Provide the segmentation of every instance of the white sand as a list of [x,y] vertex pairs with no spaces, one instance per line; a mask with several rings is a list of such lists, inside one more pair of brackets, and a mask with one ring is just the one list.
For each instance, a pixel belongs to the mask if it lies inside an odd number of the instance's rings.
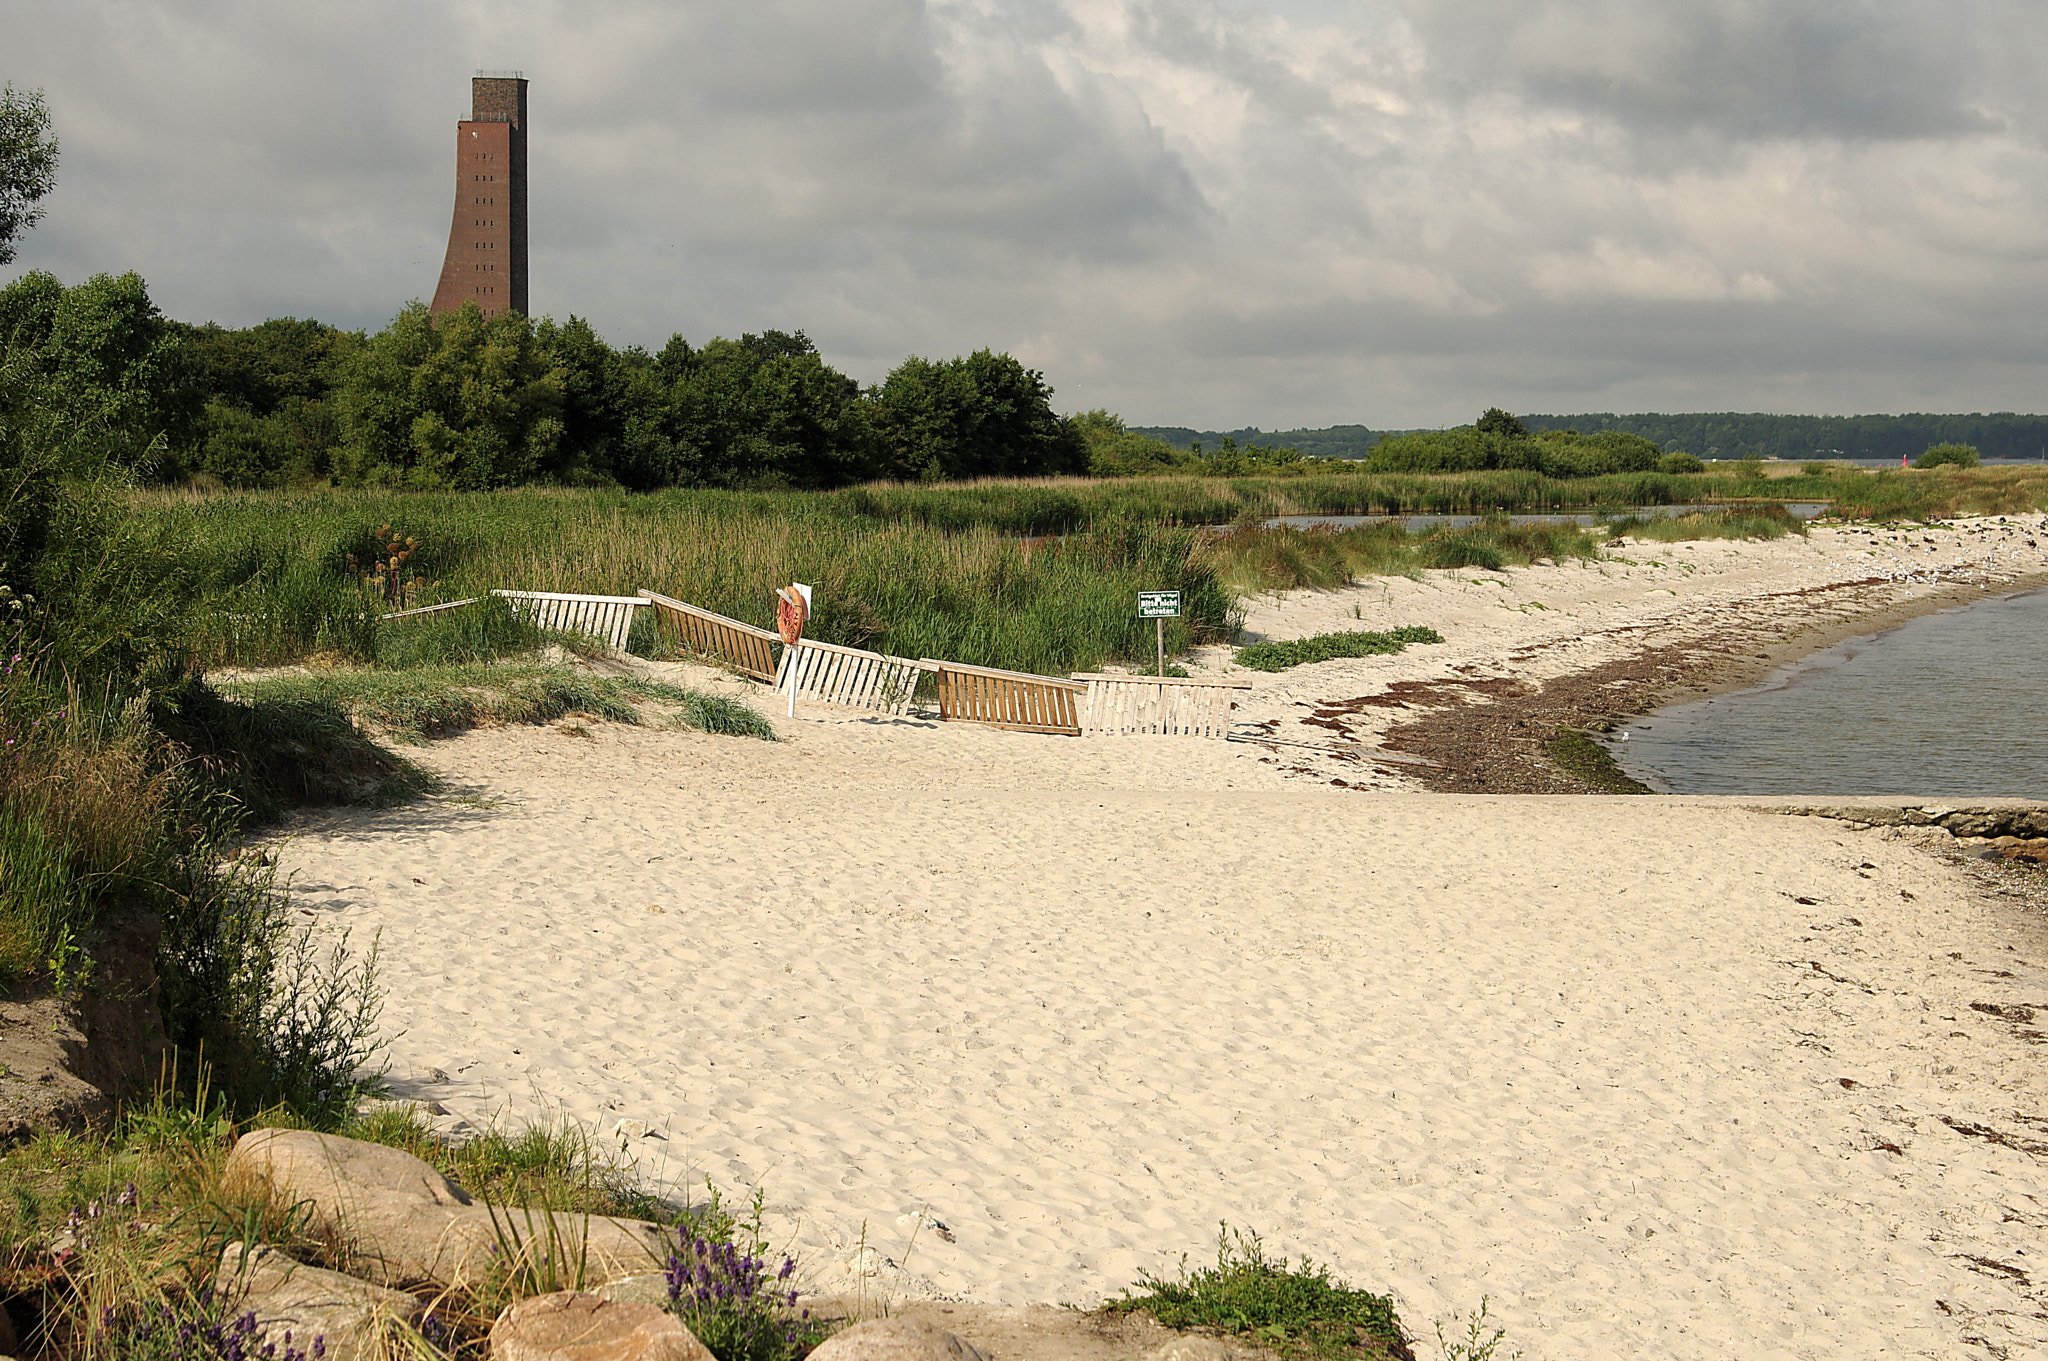
[[[546,1114],[657,1131],[625,1144],[652,1174],[742,1194],[757,1184],[821,1290],[844,1291],[864,1232],[879,1286],[995,1302],[1094,1302],[1137,1277],[1210,1253],[1218,1220],[1259,1230],[1276,1252],[1308,1252],[1354,1283],[1392,1291],[1411,1329],[1476,1307],[1483,1294],[1529,1359],[2041,1356],[2048,1341],[2038,1276],[2048,1165],[1943,1121],[2048,1139],[2038,1047],[1972,1004],[2048,1003],[2048,922],[1974,892],[1968,876],[1898,839],[1706,800],[1461,798],[1337,790],[1251,746],[1167,739],[1075,740],[906,721],[854,721],[816,710],[775,745],[589,722],[470,734],[424,753],[454,791],[421,807],[308,816],[283,851],[302,908],[363,938],[381,930],[396,1084],[474,1122]],[[1693,567],[1536,568],[1479,588],[1465,572],[1258,605],[1252,626],[1275,636],[1413,622],[1441,628],[1448,645],[1258,678],[1254,716],[1470,665],[1538,675],[1623,649],[1682,615],[1858,574],[1843,534],[1808,543],[1658,550]],[[1534,644],[1649,624],[1654,629],[1539,652]]]

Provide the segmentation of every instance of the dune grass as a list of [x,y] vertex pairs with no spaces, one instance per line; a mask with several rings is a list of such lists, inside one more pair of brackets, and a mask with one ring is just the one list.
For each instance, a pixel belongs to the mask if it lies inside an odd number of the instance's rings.
[[228,683],[222,689],[260,711],[268,707],[340,713],[398,739],[416,743],[486,725],[547,723],[576,712],[624,724],[645,725],[650,707],[675,724],[708,733],[776,740],[770,723],[738,700],[656,682],[589,674],[563,665],[516,663],[431,666],[393,671],[341,671],[283,675]]

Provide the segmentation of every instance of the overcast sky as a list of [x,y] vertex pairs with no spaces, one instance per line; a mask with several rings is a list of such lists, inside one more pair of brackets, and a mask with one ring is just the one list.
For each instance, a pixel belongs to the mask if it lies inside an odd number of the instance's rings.
[[454,135],[474,68],[521,68],[531,81],[532,307],[586,317],[615,344],[801,327],[839,367],[870,383],[910,352],[941,358],[989,345],[1045,371],[1063,411],[1107,406],[1135,424],[1400,427],[1462,423],[1490,404],[1524,412],[1734,410],[1813,412],[2048,410],[2047,7],[2034,0],[438,0],[0,0],[0,79],[46,91],[63,148],[60,185],[14,265],[76,281],[96,271],[139,270],[169,315],[238,325],[287,314],[374,328],[434,288],[452,208]]

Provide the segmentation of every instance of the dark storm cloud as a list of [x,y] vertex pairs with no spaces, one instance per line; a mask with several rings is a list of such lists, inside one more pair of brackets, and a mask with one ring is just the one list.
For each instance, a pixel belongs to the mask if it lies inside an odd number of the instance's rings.
[[451,143],[471,67],[522,67],[533,80],[535,309],[584,315],[621,343],[802,326],[854,374],[872,381],[903,355],[1005,347],[1049,374],[1067,408],[1107,405],[1136,420],[1199,424],[1442,423],[1479,409],[2038,407],[2048,295],[2048,104],[2035,91],[2048,18],[2021,0],[798,0],[360,0],[301,7],[242,0],[0,0],[0,77],[47,90],[65,148],[61,187],[16,265],[75,277],[136,267],[174,316],[239,323],[289,313],[373,326],[434,285],[448,216]]

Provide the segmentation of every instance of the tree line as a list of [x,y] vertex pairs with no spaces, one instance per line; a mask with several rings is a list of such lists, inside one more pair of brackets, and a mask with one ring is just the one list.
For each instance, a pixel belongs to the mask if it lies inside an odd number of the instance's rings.
[[248,487],[315,483],[474,490],[536,482],[652,489],[667,487],[823,488],[874,479],[937,480],[1087,472],[1090,448],[1076,425],[1054,413],[1044,375],[989,349],[943,361],[912,356],[869,389],[828,365],[805,334],[770,331],[696,345],[677,335],[658,352],[609,346],[584,319],[485,318],[472,306],[439,318],[414,302],[373,335],[288,317],[245,328],[183,324],[161,316],[137,275],[99,276],[68,288],[48,273],[29,272],[0,291],[0,347],[48,381],[46,390],[115,427],[125,455],[151,477]]

